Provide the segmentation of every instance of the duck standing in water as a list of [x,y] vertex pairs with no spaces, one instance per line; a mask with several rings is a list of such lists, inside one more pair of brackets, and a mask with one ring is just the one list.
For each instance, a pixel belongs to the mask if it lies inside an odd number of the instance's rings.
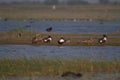
[[49,36],[45,38],[44,37],[43,42],[48,43],[50,43],[52,41],[52,37],[50,36]]
[[104,34],[102,35],[104,36],[97,41],[101,44],[106,43],[106,42],[108,38],[106,37],[108,36]]

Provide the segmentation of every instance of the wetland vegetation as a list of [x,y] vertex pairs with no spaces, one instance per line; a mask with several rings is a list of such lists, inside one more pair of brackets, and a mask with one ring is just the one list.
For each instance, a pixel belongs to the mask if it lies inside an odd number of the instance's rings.
[[36,76],[45,75],[60,75],[64,72],[68,71],[77,72],[90,72],[97,73],[101,72],[106,73],[114,73],[119,72],[120,68],[120,64],[119,61],[99,61],[83,60],[78,59],[74,60],[58,59],[43,58],[45,59],[41,58],[34,58],[32,59],[23,58],[19,59],[0,59],[0,76],[28,76],[32,75]]
[[52,9],[52,6],[48,6],[32,5],[0,5],[0,17],[4,19],[4,18],[11,19],[16,19],[25,20],[30,19],[47,20],[91,20],[89,21],[94,20],[98,20],[107,21],[105,20],[110,21],[108,20],[113,21],[120,20],[120,6],[118,5],[88,5],[72,6],[56,6],[56,9]]
[[[78,59],[68,60],[70,59],[45,58],[37,57],[28,59],[27,57],[23,58],[15,59],[4,58],[0,58],[0,76],[2,77],[7,76],[11,76],[15,77],[16,76],[40,76],[44,75],[46,76],[50,75],[57,76],[55,75],[60,75],[65,72],[69,71],[74,72],[83,72],[102,73],[120,73],[120,61],[108,61],[104,60],[98,61],[94,60]],[[23,21],[30,20],[71,20],[75,21],[78,20],[89,21],[98,20],[102,22],[99,24],[103,24],[104,21],[119,21],[120,19],[120,6],[118,5],[95,5],[67,6],[56,6],[56,9],[52,9],[52,6],[29,5],[28,5],[0,5],[0,16],[1,20],[4,20],[5,22],[10,19],[21,20],[25,20]],[[120,33],[118,29],[118,32],[110,33],[106,33],[108,37],[108,42],[103,45],[99,44],[98,39],[105,33],[67,33],[47,32],[43,32],[27,31],[21,28],[22,29],[14,29],[10,31],[1,31],[0,34],[0,45],[8,44],[12,44],[29,45],[33,45],[35,44],[32,44],[32,40],[36,35],[37,34],[41,35],[41,38],[43,38],[49,35],[50,35],[54,38],[52,42],[46,44],[41,41],[37,44],[36,45],[47,45],[51,46],[58,45],[57,43],[58,39],[61,36],[70,41],[71,42],[63,45],[68,46],[116,46],[120,47]]]

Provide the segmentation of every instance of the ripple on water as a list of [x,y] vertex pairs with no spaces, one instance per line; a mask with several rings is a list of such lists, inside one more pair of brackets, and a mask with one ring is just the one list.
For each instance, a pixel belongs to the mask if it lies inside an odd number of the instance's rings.
[[84,59],[99,60],[111,60],[120,61],[120,47],[118,46],[65,46],[62,48],[61,48],[58,46],[39,46],[23,45],[0,45],[0,57],[3,58],[18,58],[25,57],[30,58],[41,57],[45,58],[44,57],[56,58],[60,58],[75,59]]
[[120,26],[119,28],[120,22],[118,21],[109,21],[103,22],[101,25],[99,21],[75,21],[77,22],[71,21],[54,21],[56,20],[49,21],[33,20],[31,24],[31,20],[22,21],[18,20],[7,20],[9,21],[0,20],[0,31],[7,31],[17,29],[23,29],[33,31],[46,31],[46,28],[51,27],[54,29],[51,31],[55,32],[70,33],[86,33],[95,32],[99,33],[97,32],[102,32],[106,33],[118,31],[120,30]]

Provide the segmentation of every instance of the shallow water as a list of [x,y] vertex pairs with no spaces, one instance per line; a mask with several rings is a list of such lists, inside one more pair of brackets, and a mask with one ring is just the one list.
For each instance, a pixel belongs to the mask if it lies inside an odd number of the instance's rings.
[[97,21],[53,21],[55,20],[50,21],[34,20],[27,20],[23,21],[17,20],[9,20],[5,21],[1,19],[0,22],[0,31],[6,31],[18,29],[21,29],[33,31],[39,31],[43,32],[47,29],[45,28],[52,27],[53,27],[53,30],[51,31],[55,32],[70,33],[84,33],[99,32],[108,33],[118,31],[120,30],[120,21],[105,21],[107,22],[103,21],[105,22]]
[[[84,59],[101,60],[116,60],[120,61],[120,47],[118,46],[82,46],[65,46],[62,48],[61,48],[58,46],[41,46],[23,45],[0,45],[0,58],[14,58],[29,57],[27,58],[36,57],[49,57],[66,58],[70,59],[72,58]],[[55,20],[50,21],[34,20],[26,20],[22,21],[18,20],[8,20],[6,21],[2,19],[0,19],[0,31],[8,31],[16,29],[22,29],[34,31],[40,31],[44,32],[48,27],[53,27],[53,32],[71,33],[83,33],[98,32],[102,32],[106,33],[115,32],[116,30],[120,30],[120,21],[108,21],[104,22],[98,21],[53,21]]]
[[91,73],[83,73],[83,76],[79,78],[75,77],[61,77],[60,75],[56,76],[28,76],[24,77],[20,76],[12,77],[1,77],[0,79],[3,80],[120,80],[120,75],[119,77],[120,73],[109,74],[107,73],[99,73],[95,74]]
[[32,58],[40,57],[45,58],[45,57],[52,58],[60,58],[75,59],[85,59],[100,60],[111,60],[120,61],[120,47],[118,46],[66,46],[62,47],[56,46],[41,46],[19,45],[0,45],[0,58],[23,58],[21,57]]

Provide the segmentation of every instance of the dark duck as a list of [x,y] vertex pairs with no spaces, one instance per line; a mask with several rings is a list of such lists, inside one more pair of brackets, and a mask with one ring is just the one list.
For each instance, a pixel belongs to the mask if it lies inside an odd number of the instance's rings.
[[51,32],[52,31],[52,27],[50,27],[46,29],[47,32]]
[[63,77],[73,77],[76,78],[74,77],[78,78],[82,77],[82,74],[81,73],[69,72],[65,72],[60,76]]

